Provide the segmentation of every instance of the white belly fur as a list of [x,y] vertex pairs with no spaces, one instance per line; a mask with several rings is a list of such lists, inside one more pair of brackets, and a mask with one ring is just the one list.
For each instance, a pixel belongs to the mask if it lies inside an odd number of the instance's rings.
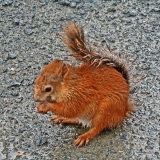
[[78,119],[80,124],[81,123],[83,127],[91,127],[92,125],[92,120],[91,119],[87,119],[83,117],[79,117]]

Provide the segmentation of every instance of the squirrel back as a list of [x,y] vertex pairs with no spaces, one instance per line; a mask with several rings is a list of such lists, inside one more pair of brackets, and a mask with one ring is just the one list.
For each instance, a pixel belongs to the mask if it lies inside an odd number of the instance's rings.
[[75,23],[69,23],[68,27],[64,29],[64,35],[62,35],[62,38],[64,42],[67,46],[68,50],[71,52],[70,56],[72,56],[77,60],[84,62],[86,62],[91,66],[95,67],[99,67],[101,65],[106,65],[106,66],[115,68],[118,72],[120,72],[128,84],[129,84],[129,76],[128,71],[125,65],[125,64],[120,61],[120,57],[116,57],[114,56],[110,53],[106,53],[106,55],[105,56],[98,54],[94,53],[91,48],[89,48],[86,44],[84,36],[84,32],[82,28],[78,27]]

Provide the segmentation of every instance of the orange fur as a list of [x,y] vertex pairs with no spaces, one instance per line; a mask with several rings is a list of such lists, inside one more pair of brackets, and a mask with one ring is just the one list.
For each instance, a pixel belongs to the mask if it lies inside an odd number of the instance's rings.
[[76,59],[84,61],[82,65],[75,67],[56,59],[44,68],[39,76],[36,80],[34,90],[34,98],[37,103],[37,108],[39,113],[45,113],[51,111],[57,115],[51,119],[57,124],[59,120],[63,123],[78,123],[78,122],[91,127],[89,131],[80,136],[74,141],[77,146],[81,146],[85,144],[88,144],[91,139],[100,133],[103,129],[108,128],[114,127],[118,125],[123,121],[125,117],[129,117],[129,113],[133,111],[132,105],[129,101],[129,86],[127,80],[119,70],[110,62],[106,65],[100,62],[100,55],[98,61],[97,66],[92,65],[95,56],[97,59],[97,55],[86,47],[84,39],[83,30],[79,28],[74,24],[69,24],[68,29],[64,30],[67,37],[62,36],[68,48]]

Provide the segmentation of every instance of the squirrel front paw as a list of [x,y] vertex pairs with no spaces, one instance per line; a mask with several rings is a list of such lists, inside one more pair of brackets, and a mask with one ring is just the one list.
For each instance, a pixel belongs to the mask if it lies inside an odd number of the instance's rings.
[[45,103],[37,102],[36,105],[38,114],[39,113],[40,113],[44,114],[48,112],[49,111],[49,107],[48,107],[47,103]]
[[55,115],[51,117],[51,120],[56,124],[60,123],[63,124],[79,124],[79,123],[78,119],[74,118],[67,118],[60,116]]

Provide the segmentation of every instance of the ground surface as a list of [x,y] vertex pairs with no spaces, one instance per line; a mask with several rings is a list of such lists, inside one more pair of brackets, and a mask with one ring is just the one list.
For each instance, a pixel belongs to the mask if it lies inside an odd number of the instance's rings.
[[[80,0],[61,0],[57,1],[53,0],[41,0],[37,1],[33,0],[0,0],[0,42],[0,120],[0,159],[5,160],[19,159],[44,160],[64,159],[93,160],[115,160],[119,159],[122,160],[127,159],[146,160],[150,159],[155,160],[160,159],[160,143],[159,139],[160,129],[160,31],[160,0],[137,0],[132,1],[124,0],[107,1],[93,0],[89,0],[85,2]],[[98,136],[87,146],[80,148],[73,147],[73,142],[76,137],[88,130],[78,126],[70,126],[54,125],[50,120],[51,113],[44,115],[37,114],[35,104],[33,100],[33,89],[34,81],[42,68],[51,61],[56,58],[60,58],[66,61],[69,61],[66,50],[59,36],[62,31],[62,27],[66,25],[67,21],[74,21],[80,24],[84,27],[87,38],[90,43],[95,43],[98,45],[108,46],[113,50],[115,45],[118,52],[121,53],[127,52],[128,61],[131,61],[138,57],[133,66],[137,72],[137,77],[141,77],[145,76],[147,77],[132,90],[132,98],[135,102],[138,110],[133,114],[133,118],[124,122],[123,124],[112,131],[105,130]]]

